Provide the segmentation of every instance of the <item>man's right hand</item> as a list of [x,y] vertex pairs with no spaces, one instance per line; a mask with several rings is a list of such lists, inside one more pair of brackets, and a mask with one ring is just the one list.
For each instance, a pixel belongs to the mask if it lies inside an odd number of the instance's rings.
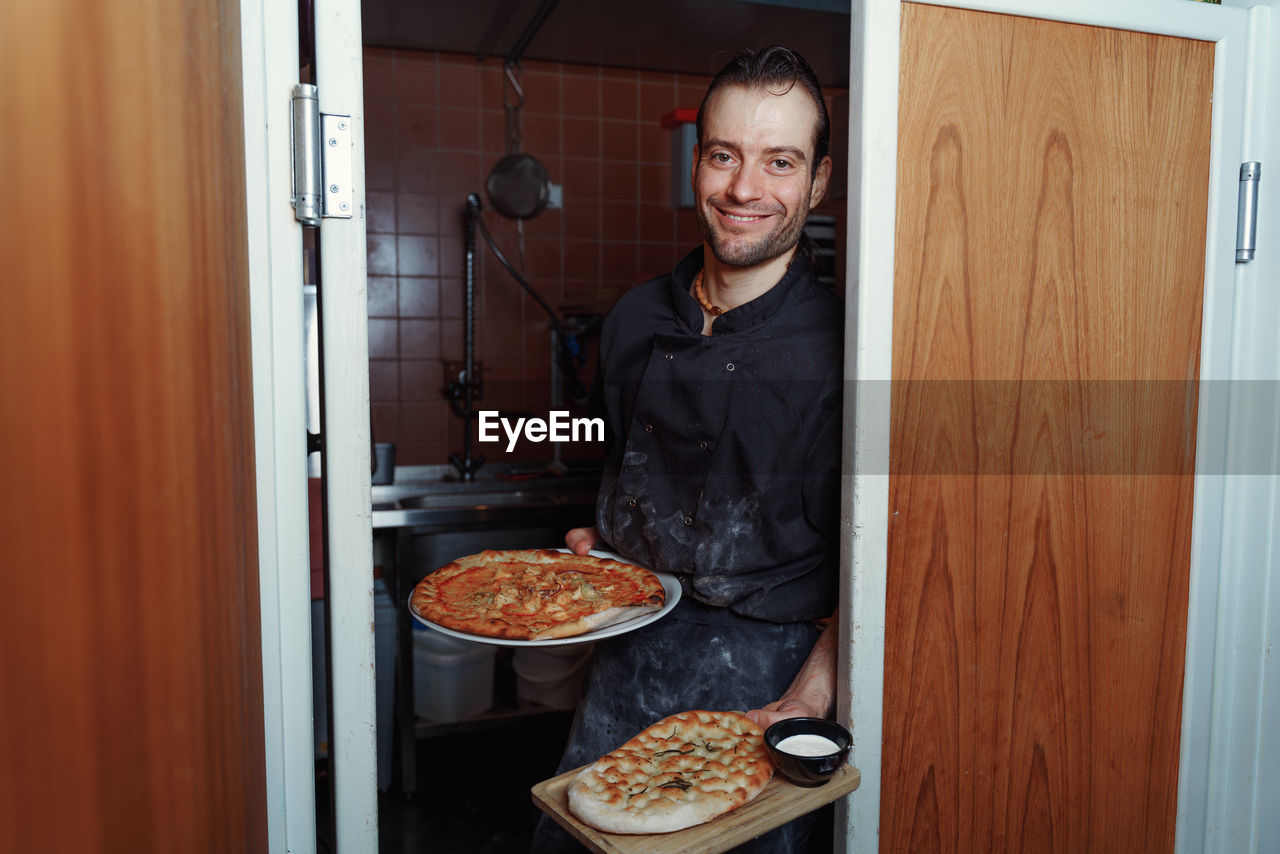
[[599,539],[598,533],[595,527],[574,528],[566,534],[565,541],[567,546],[575,555],[586,555],[595,546]]

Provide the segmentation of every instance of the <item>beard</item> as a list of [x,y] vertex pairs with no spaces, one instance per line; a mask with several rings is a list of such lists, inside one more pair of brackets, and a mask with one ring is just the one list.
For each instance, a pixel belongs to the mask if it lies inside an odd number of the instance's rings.
[[[713,196],[696,208],[699,227],[704,239],[714,255],[722,264],[735,267],[752,267],[784,255],[797,246],[803,231],[808,212],[808,205],[803,202],[788,216],[779,218],[773,230],[754,238],[729,234],[720,230],[714,210],[717,199]],[[750,209],[752,213],[765,214],[780,214],[786,209],[763,207]]]

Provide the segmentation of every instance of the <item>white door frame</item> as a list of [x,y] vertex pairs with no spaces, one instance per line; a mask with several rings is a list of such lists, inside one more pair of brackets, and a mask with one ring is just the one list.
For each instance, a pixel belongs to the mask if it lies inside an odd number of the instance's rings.
[[[255,420],[269,850],[281,854],[312,854],[316,851],[308,497],[306,460],[306,381],[304,361],[302,237],[292,206],[290,90],[299,80],[297,0],[241,0],[241,18],[246,150],[246,212],[249,250]],[[315,6],[316,73],[321,113],[351,115],[354,218],[323,221],[321,252],[325,377],[330,626],[334,740],[329,746],[334,765],[336,849],[345,853],[377,851],[376,739],[367,331],[362,52],[359,3],[354,0],[334,0]]]
[[[1239,425],[1258,417],[1244,410],[1250,403],[1205,392],[1237,377],[1277,379],[1272,308],[1267,332],[1262,331],[1255,312],[1236,303],[1236,286],[1259,275],[1259,268],[1239,268],[1234,261],[1238,165],[1246,158],[1246,79],[1265,43],[1251,43],[1250,31],[1266,13],[1178,0],[1039,0],[930,0],[930,4],[1215,41],[1215,78],[1201,360],[1202,393],[1200,398],[1177,832],[1177,849],[1189,852],[1218,844],[1243,821],[1257,822],[1256,797],[1228,801],[1214,787],[1241,795],[1258,791],[1258,765],[1234,763],[1229,746],[1238,753],[1258,738],[1231,741],[1232,727],[1263,726],[1261,691],[1244,678],[1229,686],[1217,679],[1244,631],[1256,652],[1266,626],[1267,567],[1276,567],[1276,477],[1226,477],[1223,472],[1239,450]],[[899,54],[900,0],[853,0],[851,20],[849,198],[853,203],[847,264],[856,291],[848,302],[846,376],[854,380],[853,395],[846,395],[846,472],[842,551],[847,573],[842,589],[845,659],[840,672],[842,698],[851,698],[839,712],[854,732],[852,761],[862,774],[861,786],[843,802],[837,836],[851,852],[878,850],[888,512],[889,430],[888,392],[891,369]],[[1247,507],[1249,526],[1223,524],[1223,513]],[[1258,673],[1263,658],[1256,653],[1240,666]],[[1257,121],[1250,127],[1257,145],[1265,131]],[[1262,353],[1262,358],[1242,359],[1240,354]],[[1272,682],[1272,701],[1280,692]]]
[[347,219],[324,219],[321,229],[319,294],[324,395],[324,468],[327,508],[329,656],[333,703],[332,765],[337,848],[340,853],[378,851],[375,648],[372,555],[370,399],[368,381],[367,269],[361,8],[358,0],[330,0],[315,4],[316,79],[321,113],[350,115],[354,217]]
[[1273,54],[1280,42],[1280,17],[1274,10],[1278,0],[1224,0],[1225,4],[1249,10],[1250,32],[1244,142],[1241,160],[1258,160],[1271,167],[1272,184],[1260,197],[1260,251],[1255,261],[1236,268],[1230,394],[1226,396],[1227,432],[1222,490],[1220,571],[1216,578],[1216,609],[1201,603],[1205,637],[1194,669],[1202,675],[1194,709],[1184,700],[1184,735],[1178,843],[1182,851],[1280,851],[1280,817],[1274,807],[1280,800],[1280,660],[1269,654],[1280,640],[1280,588],[1280,525],[1280,427],[1280,357],[1275,334],[1280,311],[1276,238],[1280,236],[1280,194],[1275,193],[1275,167],[1280,164],[1280,143],[1276,123],[1280,118],[1280,67]]
[[299,74],[297,3],[241,0],[241,21],[246,173],[246,211],[249,265],[260,593],[269,852],[316,853],[315,748],[313,729],[306,425],[302,286],[303,278],[302,235],[291,206],[291,137],[289,93]]

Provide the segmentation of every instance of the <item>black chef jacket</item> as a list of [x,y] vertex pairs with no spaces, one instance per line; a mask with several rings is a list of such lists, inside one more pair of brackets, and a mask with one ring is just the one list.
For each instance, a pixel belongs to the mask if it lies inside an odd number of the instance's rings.
[[703,603],[774,623],[828,617],[834,608],[839,500],[843,307],[840,299],[812,275],[806,255],[799,251],[781,281],[763,295],[714,319],[711,336],[702,336],[703,314],[689,289],[702,263],[701,247],[684,258],[670,275],[654,279],[624,294],[604,324],[597,381],[609,434],[608,452],[597,505],[597,527],[603,540],[639,564],[680,576],[684,594]]

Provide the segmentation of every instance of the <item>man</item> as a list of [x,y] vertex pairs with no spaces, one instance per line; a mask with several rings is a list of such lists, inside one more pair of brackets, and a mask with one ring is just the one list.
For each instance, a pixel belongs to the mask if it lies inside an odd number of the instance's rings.
[[[665,715],[696,708],[743,710],[764,726],[784,717],[831,713],[835,678],[835,623],[820,634],[814,623],[836,607],[843,305],[813,277],[807,252],[798,251],[808,210],[823,198],[830,173],[828,117],[818,84],[806,61],[788,49],[775,47],[738,56],[714,78],[700,107],[692,179],[703,242],[671,272],[622,296],[602,331],[597,384],[611,436],[597,504],[597,526],[569,531],[565,541],[578,554],[595,547],[615,550],[641,565],[677,575],[683,588],[680,604],[661,621],[599,643],[560,770],[591,762]],[[751,843],[752,850],[801,851],[810,827],[799,821]],[[570,840],[544,819],[535,838],[535,850],[575,850]]]

